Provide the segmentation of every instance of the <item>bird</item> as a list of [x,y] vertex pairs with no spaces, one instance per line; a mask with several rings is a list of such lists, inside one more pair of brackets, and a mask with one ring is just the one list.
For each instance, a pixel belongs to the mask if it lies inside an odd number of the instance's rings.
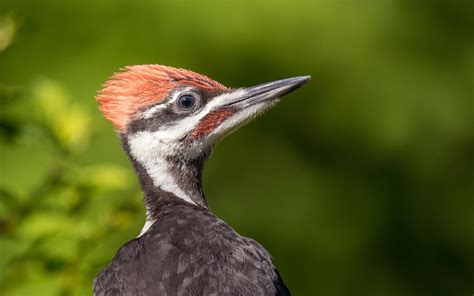
[[105,118],[111,121],[124,149],[134,168],[143,193],[146,221],[139,235],[124,244],[117,252],[112,260],[94,279],[93,290],[95,296],[121,295],[290,295],[290,292],[272,261],[271,255],[255,240],[240,235],[230,226],[210,211],[201,183],[203,168],[215,145],[223,138],[277,103],[281,97],[291,92],[310,80],[310,76],[301,76],[269,82],[250,87],[230,88],[204,75],[180,68],[155,64],[126,66],[110,77],[95,97]]

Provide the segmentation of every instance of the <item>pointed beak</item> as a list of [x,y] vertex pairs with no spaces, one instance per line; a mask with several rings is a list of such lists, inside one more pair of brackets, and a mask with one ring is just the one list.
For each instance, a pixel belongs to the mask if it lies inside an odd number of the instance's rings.
[[300,76],[296,77],[280,80],[270,82],[246,88],[243,89],[242,96],[232,101],[224,105],[226,106],[233,106],[243,108],[260,103],[270,102],[287,94],[291,92],[300,87],[312,78],[309,76]]
[[274,104],[281,97],[291,92],[310,80],[310,76],[300,76],[266,83],[251,87],[235,89],[214,98],[209,104],[207,113],[199,122],[190,135],[190,139],[194,140],[199,139],[195,144],[204,147],[213,144],[251,120]]

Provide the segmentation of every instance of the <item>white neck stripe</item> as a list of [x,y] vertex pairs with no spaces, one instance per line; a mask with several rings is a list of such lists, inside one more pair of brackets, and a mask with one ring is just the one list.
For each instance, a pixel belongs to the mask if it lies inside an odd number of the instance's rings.
[[133,157],[143,166],[153,182],[154,186],[158,187],[165,191],[173,193],[178,197],[192,204],[196,204],[179,186],[176,181],[170,170],[170,165],[166,159],[166,156],[171,154],[172,148],[167,145],[161,143],[161,139],[157,137],[157,132],[152,132],[142,131],[128,137],[128,142],[130,146],[130,151]]

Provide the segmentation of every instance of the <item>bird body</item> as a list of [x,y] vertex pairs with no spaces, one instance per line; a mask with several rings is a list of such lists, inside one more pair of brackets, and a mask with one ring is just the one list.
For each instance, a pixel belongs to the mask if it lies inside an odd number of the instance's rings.
[[155,223],[141,236],[130,241],[121,248],[111,263],[97,278],[95,284],[95,292],[99,295],[290,295],[272,263],[270,256],[263,247],[253,240],[239,235],[229,226],[206,209],[190,204],[175,197],[170,197],[169,200],[163,201],[158,205],[160,210],[154,218],[160,223]]
[[186,70],[158,65],[131,66],[114,75],[97,97],[104,116],[112,122],[135,169],[143,191],[147,220],[139,236],[123,245],[110,263],[94,280],[94,295],[290,295],[274,265],[268,252],[254,240],[241,236],[227,224],[210,212],[202,190],[201,181],[202,169],[215,143],[275,103],[279,97],[302,85],[310,77],[298,77],[269,83],[249,88],[231,89],[205,76]]

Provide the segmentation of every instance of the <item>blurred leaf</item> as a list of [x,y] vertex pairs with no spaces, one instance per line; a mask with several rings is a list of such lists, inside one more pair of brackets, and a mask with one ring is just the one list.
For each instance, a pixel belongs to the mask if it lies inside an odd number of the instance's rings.
[[13,41],[14,41],[15,35],[18,28],[17,24],[14,19],[12,15],[5,15],[1,16],[0,14],[0,53],[10,46]]
[[39,80],[33,87],[34,98],[39,109],[37,111],[48,127],[50,127],[61,145],[72,151],[80,150],[86,145],[90,135],[90,120],[89,116],[82,107],[77,104],[72,104],[71,99],[66,93],[64,89],[57,83],[50,80]]
[[93,165],[80,167],[72,171],[71,178],[74,178],[74,182],[97,189],[110,191],[115,190],[121,190],[129,188],[134,179],[129,170],[115,164],[107,164],[103,164]]
[[63,215],[45,212],[37,212],[27,217],[18,227],[17,233],[22,237],[31,240],[39,239],[40,238],[58,234],[59,235],[65,235],[69,234],[73,230],[75,232],[80,231],[76,222],[68,217]]
[[33,135],[28,133],[28,142],[22,142],[21,139],[10,145],[0,145],[0,187],[6,188],[16,198],[21,198],[23,201],[31,191],[39,187],[50,172],[50,168],[51,162],[55,157],[54,153],[48,145],[45,145],[35,140]]
[[14,289],[8,291],[8,295],[15,296],[41,295],[59,295],[61,287],[61,278],[56,275],[44,274],[39,273],[37,277],[31,280],[25,281],[22,285],[18,286]]
[[[0,275],[4,275],[7,270],[9,262],[24,255],[26,251],[27,252],[30,245],[27,241],[15,239],[5,238],[0,237],[0,250],[3,254],[0,258]],[[4,278],[0,276],[0,279]]]

